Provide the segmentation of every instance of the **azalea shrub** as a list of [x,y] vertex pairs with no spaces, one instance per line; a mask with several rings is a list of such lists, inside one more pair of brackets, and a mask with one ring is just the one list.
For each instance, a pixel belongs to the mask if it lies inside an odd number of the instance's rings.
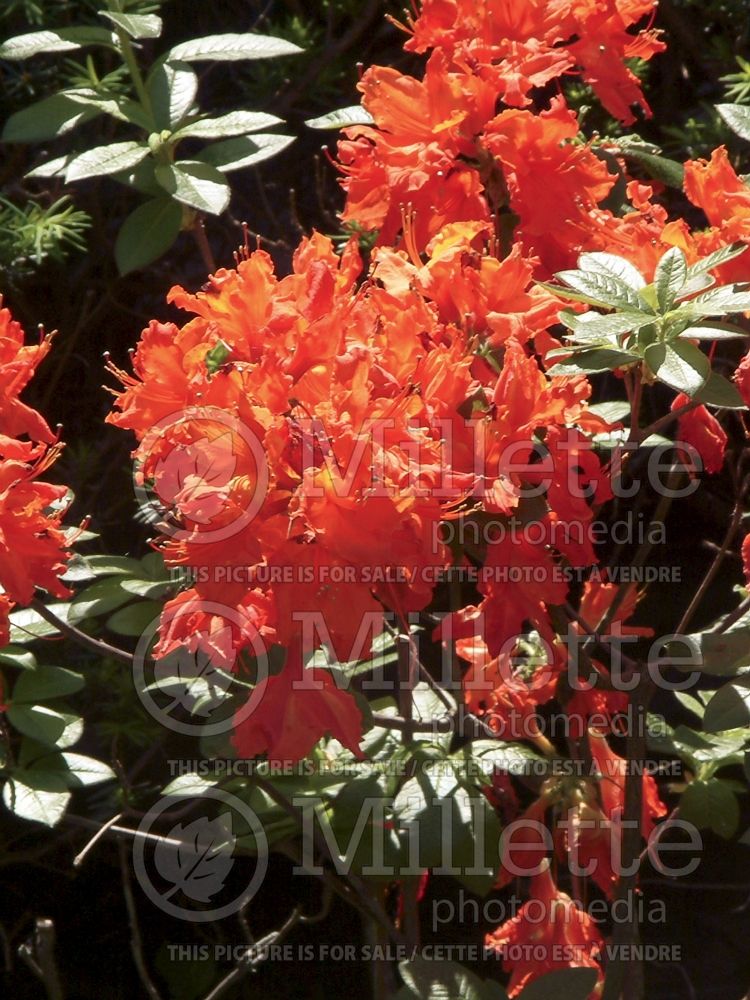
[[[748,792],[742,766],[750,739],[750,536],[745,530],[750,382],[750,194],[738,155],[723,147],[678,164],[633,131],[651,115],[643,67],[666,49],[654,0],[486,2],[424,0],[396,22],[414,73],[375,64],[361,72],[361,103],[308,121],[311,129],[341,129],[331,156],[345,198],[337,234],[303,234],[286,271],[246,235],[231,266],[214,268],[201,288],[167,290],[167,312],[144,328],[130,358],[106,358],[110,424],[130,436],[137,517],[153,534],[145,557],[102,553],[87,523],[68,523],[69,491],[40,480],[64,447],[42,416],[18,398],[53,341],[25,336],[6,308],[0,314],[1,601],[5,807],[29,823],[64,824],[74,789],[94,783],[110,790],[107,816],[96,810],[76,863],[110,837],[127,846],[125,883],[139,977],[148,995],[184,995],[141,942],[136,909],[147,906],[211,933],[224,918],[249,919],[264,937],[240,941],[195,996],[222,996],[337,902],[362,919],[373,997],[635,998],[643,996],[644,943],[663,903],[644,897],[644,872],[672,883],[700,870],[705,837],[736,843]],[[712,476],[730,493],[725,530],[705,573],[685,583],[670,556],[669,512],[687,512]],[[136,693],[110,759],[69,749],[86,740],[85,719],[66,704],[96,672]],[[298,905],[278,928],[265,923],[257,898],[275,856],[292,864],[291,884],[313,878],[321,903]],[[122,746],[163,748],[160,789],[125,771]],[[483,915],[464,951],[436,947],[460,933],[456,899],[464,893]],[[739,150],[750,138],[750,113],[741,102],[719,107]],[[611,135],[582,129],[581,86],[612,122]],[[46,662],[57,640],[82,648],[87,672]],[[730,604],[716,612],[711,591],[721,579],[735,584]],[[667,947],[658,962],[680,962]]]

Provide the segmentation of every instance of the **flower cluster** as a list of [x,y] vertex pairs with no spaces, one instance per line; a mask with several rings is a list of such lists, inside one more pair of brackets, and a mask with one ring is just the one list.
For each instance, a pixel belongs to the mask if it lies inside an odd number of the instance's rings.
[[0,646],[8,642],[8,614],[14,604],[28,605],[34,595],[35,587],[40,587],[61,598],[70,593],[58,577],[65,571],[67,559],[66,537],[60,523],[66,507],[67,488],[39,481],[38,477],[55,461],[60,448],[55,436],[41,415],[18,398],[49,349],[50,339],[46,338],[34,346],[24,345],[24,333],[7,308],[0,308],[0,588]]
[[[279,278],[267,253],[244,251],[235,269],[219,269],[197,295],[174,287],[168,300],[191,315],[183,326],[153,322],[143,333],[129,374],[110,366],[122,385],[109,421],[136,433],[136,486],[159,521],[159,546],[167,565],[188,570],[191,583],[164,607],[155,655],[161,659],[182,648],[200,652],[253,685],[253,712],[239,712],[233,739],[238,754],[298,761],[329,734],[359,757],[364,719],[358,702],[314,656],[322,647],[339,666],[366,657],[387,616],[405,633],[410,612],[444,611],[435,638],[456,645],[466,706],[490,732],[512,739],[544,738],[523,725],[554,698],[576,721],[568,733],[597,773],[568,783],[548,783],[524,815],[545,828],[552,813],[556,855],[597,862],[595,882],[611,898],[623,815],[626,767],[597,723],[628,708],[628,693],[611,689],[608,667],[593,653],[586,661],[604,683],[570,689],[560,682],[570,657],[558,623],[563,609],[580,635],[608,622],[622,635],[650,635],[651,630],[627,625],[640,594],[599,581],[572,593],[565,572],[598,562],[588,529],[597,509],[612,497],[610,475],[593,446],[595,436],[615,430],[589,406],[591,387],[585,375],[551,375],[545,357],[556,348],[559,301],[535,281],[574,263],[582,251],[624,255],[650,279],[665,250],[679,246],[690,264],[725,243],[750,240],[750,197],[722,150],[685,167],[684,195],[706,215],[707,228],[695,231],[659,204],[659,188],[631,178],[615,146],[583,140],[574,110],[542,89],[571,72],[588,82],[610,112],[627,124],[634,104],[649,109],[627,59],[648,59],[663,47],[650,22],[653,0],[523,0],[426,0],[408,24],[408,50],[429,54],[422,79],[376,65],[359,84],[372,123],[347,128],[338,156],[347,197],[343,220],[377,237],[365,268],[354,236],[339,252],[319,233],[300,242],[290,274]],[[544,861],[530,888],[554,916],[536,927],[524,911],[489,937],[496,948],[535,942],[580,950],[579,959],[512,964],[511,995],[557,964],[599,967],[591,947],[602,943],[597,928],[556,885]],[[721,468],[727,435],[708,409],[675,397],[680,437],[699,448],[709,474]],[[666,812],[651,777],[644,779],[643,833]],[[473,586],[439,597],[439,585],[448,567],[474,570]],[[508,782],[493,791],[498,809],[520,811]],[[734,380],[750,401],[750,364],[745,359]],[[608,199],[619,179],[625,203],[617,213]],[[741,274],[734,259],[716,269],[727,281]],[[499,884],[509,879],[509,855],[499,860]]]

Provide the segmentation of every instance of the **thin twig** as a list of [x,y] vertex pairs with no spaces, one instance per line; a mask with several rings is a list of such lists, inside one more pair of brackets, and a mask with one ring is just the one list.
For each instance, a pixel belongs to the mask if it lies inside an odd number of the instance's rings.
[[107,831],[111,828],[123,817],[123,813],[118,813],[105,823],[88,842],[80,852],[75,857],[72,862],[74,868],[79,868],[88,854],[101,838],[106,835]]
[[21,945],[18,950],[19,957],[23,959],[42,982],[49,1000],[63,1000],[64,994],[57,969],[55,957],[55,930],[53,921],[48,918],[37,918],[33,935],[30,940]]
[[744,497],[750,478],[746,476],[741,485],[736,499],[731,519],[720,547],[710,567],[675,630],[678,635],[684,634],[697,609],[719,570],[739,528],[744,512]]
[[150,977],[143,953],[142,941],[132,889],[128,852],[126,846],[121,842],[118,846],[123,890],[129,921],[131,936],[131,953],[141,981],[146,992],[152,1000],[161,1000],[160,994]]
[[83,647],[102,655],[132,665],[134,656],[101,640],[96,639],[88,635],[69,623],[61,619],[53,612],[38,598],[33,598],[29,606],[46,621],[64,635]]

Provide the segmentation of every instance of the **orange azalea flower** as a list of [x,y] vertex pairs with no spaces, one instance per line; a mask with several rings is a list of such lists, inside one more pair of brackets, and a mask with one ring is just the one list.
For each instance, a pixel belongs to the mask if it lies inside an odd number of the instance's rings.
[[631,35],[630,29],[656,9],[655,0],[605,0],[572,3],[568,0],[526,0],[522,3],[494,0],[479,4],[466,0],[423,0],[419,17],[409,20],[406,30],[412,35],[405,47],[422,53],[431,47],[446,52],[455,64],[465,63],[477,73],[492,79],[506,105],[521,106],[530,103],[528,95],[532,87],[542,86],[577,65],[584,80],[590,83],[607,110],[627,124],[634,120],[629,106],[639,103],[645,111],[649,110],[637,79],[624,62],[635,57],[647,60],[665,47],[653,30],[643,30]]
[[[704,470],[710,474],[719,472],[723,465],[727,439],[727,435],[716,418],[703,406],[698,406],[679,417],[676,441],[681,441],[695,448],[702,461]],[[689,397],[681,393],[676,396],[671,405],[673,412],[691,401]]]
[[359,126],[346,129],[339,147],[339,162],[345,177],[343,184],[348,196],[343,218],[379,232],[379,243],[391,244],[401,227],[401,206],[408,205],[416,212],[416,239],[421,248],[445,223],[488,217],[479,176],[466,160],[476,155],[474,136],[494,113],[495,95],[493,86],[474,77],[448,71],[443,56],[437,53],[428,63],[423,81],[401,74],[393,68],[375,66],[366,72],[358,86],[363,94],[363,105],[372,115],[378,128]]
[[573,967],[595,968],[600,972],[597,985],[590,995],[589,1000],[600,997],[603,983],[603,976],[595,956],[603,949],[604,941],[594,921],[554,884],[548,862],[530,881],[530,898],[515,916],[485,937],[485,945],[496,950],[501,957],[507,952],[509,957],[503,961],[504,969],[512,973],[507,993],[512,997],[517,996],[528,984],[546,973],[559,969]]
[[487,124],[482,139],[483,145],[501,164],[510,197],[510,208],[520,217],[514,237],[521,242],[525,253],[539,256],[545,271],[551,273],[572,263],[580,249],[585,247],[589,223],[589,214],[609,193],[616,179],[588,146],[575,145],[570,142],[579,134],[576,114],[567,107],[561,96],[552,101],[549,109],[537,115],[529,111],[512,109],[503,112]]
[[[47,338],[35,346],[25,346],[23,330],[6,309],[0,309],[0,646],[8,641],[8,616],[13,603],[29,604],[37,586],[60,598],[71,593],[58,579],[65,571],[69,555],[66,550],[67,542],[61,523],[66,507],[67,488],[38,481],[38,477],[53,464],[62,447],[54,444],[56,439],[39,413],[20,401],[18,397],[49,349],[51,339]],[[30,440],[16,440],[16,435],[26,435]]]
[[[56,439],[46,422],[39,413],[20,401],[18,397],[49,350],[52,338],[46,337],[36,346],[25,346],[23,330],[18,322],[13,320],[8,309],[0,308],[0,439],[4,445],[4,454],[9,455],[10,439],[25,434],[33,441],[53,445]],[[26,445],[24,457],[31,458],[43,453],[39,448],[30,449]],[[21,458],[21,442],[12,457]]]
[[528,739],[537,734],[529,731],[528,719],[536,715],[539,707],[549,701],[554,695],[562,662],[527,665],[516,669],[511,651],[492,658],[483,638],[476,636],[459,639],[456,643],[456,653],[471,664],[463,679],[464,701],[470,711],[483,719],[499,738],[510,740]]
[[[603,812],[608,821],[619,822],[624,805],[625,785],[628,762],[614,753],[604,736],[590,729],[588,735],[592,758],[600,776],[599,791]],[[656,783],[651,775],[643,774],[643,798],[641,824],[641,830],[644,837],[648,839],[654,827],[654,820],[666,815],[667,809],[659,798]]]
[[352,695],[338,688],[331,674],[323,669],[304,668],[298,650],[291,650],[282,673],[263,679],[252,694],[258,704],[248,717],[241,709],[232,740],[239,756],[249,758],[264,754],[272,761],[296,761],[306,756],[324,735],[331,734],[360,759],[364,756],[359,747],[362,720],[358,706]]

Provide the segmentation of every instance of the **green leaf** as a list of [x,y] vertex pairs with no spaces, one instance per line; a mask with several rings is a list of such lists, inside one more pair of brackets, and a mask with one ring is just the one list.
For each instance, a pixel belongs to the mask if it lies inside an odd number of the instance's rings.
[[19,705],[11,704],[7,712],[7,716],[12,725],[20,732],[42,743],[63,748],[73,745],[80,739],[83,731],[83,720],[77,715],[41,704],[33,705]]
[[164,604],[152,601],[143,601],[121,609],[111,616],[105,624],[108,629],[120,635],[132,637],[140,636],[159,616]]
[[[626,282],[612,274],[599,271],[570,270],[557,273],[555,277],[594,304],[605,308],[643,310],[645,304],[636,290],[632,289]],[[568,295],[567,289],[544,285],[564,297]]]
[[718,104],[715,107],[723,119],[733,132],[745,140],[750,141],[750,107],[739,104]]
[[240,137],[213,144],[198,154],[196,158],[215,167],[219,171],[225,173],[253,165],[276,155],[294,141],[294,136],[271,133]]
[[207,790],[218,784],[219,777],[204,776],[193,772],[179,775],[162,790],[162,796],[185,796],[191,798],[200,796]]
[[121,578],[112,578],[98,581],[87,587],[74,598],[71,607],[78,618],[94,617],[108,613],[128,602],[132,599],[132,595],[123,589]]
[[26,650],[23,646],[10,644],[0,650],[0,662],[24,670],[32,670],[36,669],[37,665],[35,656],[30,651]]
[[609,423],[621,422],[630,415],[631,409],[630,403],[626,401],[610,401],[594,404],[588,407],[588,411],[601,417]]
[[[29,607],[12,612],[9,616],[10,626],[10,638],[12,643],[23,645],[38,638],[44,638],[58,634],[58,629],[44,619],[34,610]],[[60,620],[67,621],[69,617],[75,617],[71,612],[71,603],[54,603],[47,606]]]
[[169,51],[168,58],[170,62],[179,61],[191,62],[196,61],[229,61],[262,59],[297,54],[304,51],[296,45],[284,39],[247,33],[214,35],[190,40],[180,44]]
[[645,349],[644,356],[646,363],[657,378],[674,389],[692,397],[704,386],[710,375],[711,370],[709,361],[699,348],[688,342],[677,340],[672,342],[652,344]]
[[66,668],[47,665],[40,665],[34,670],[26,671],[20,675],[13,689],[12,698],[13,704],[17,705],[21,703],[33,703],[74,693],[82,689],[85,684],[83,676]]
[[697,325],[686,328],[679,336],[684,339],[713,340],[721,341],[747,338],[750,334],[744,329],[733,324],[716,321],[714,322],[703,322]]
[[75,157],[66,171],[66,181],[71,182],[97,176],[114,174],[134,167],[150,154],[148,146],[134,141],[126,141],[93,148]]
[[55,138],[70,131],[80,124],[92,119],[101,113],[97,108],[86,106],[64,94],[57,94],[36,103],[11,115],[8,119],[3,130],[2,139],[6,142],[36,142]]
[[620,334],[633,331],[653,322],[654,317],[643,312],[623,311],[607,315],[603,315],[592,311],[580,314],[565,310],[559,314],[560,320],[570,327],[574,332],[576,341],[606,341]]
[[319,130],[332,130],[357,125],[369,125],[375,123],[372,115],[360,105],[354,105],[333,111],[321,116],[305,120],[305,124],[311,128]]
[[62,817],[69,801],[70,795],[62,778],[55,774],[43,774],[17,769],[3,787],[3,800],[8,809],[21,818],[39,822],[53,828]]
[[675,246],[666,252],[659,261],[655,271],[654,282],[658,303],[663,312],[668,311],[672,306],[678,294],[686,283],[687,277],[687,264],[685,256],[682,250]]
[[152,39],[160,36],[162,29],[162,19],[156,15],[128,14],[101,10],[99,14],[127,33],[131,37],[136,39],[147,38]]
[[11,38],[0,45],[0,59],[9,60],[22,60],[41,53],[54,53],[77,50],[84,46],[92,44],[101,44],[112,45],[112,33],[106,29],[94,26],[46,30],[33,32]]
[[119,271],[124,275],[147,265],[165,253],[174,242],[181,229],[182,221],[182,210],[179,204],[169,198],[162,197],[150,200],[139,206],[128,216],[119,231],[115,245],[115,257]]
[[587,1000],[596,984],[598,976],[597,970],[593,968],[584,968],[572,967],[565,969],[558,969],[547,973],[535,979],[526,986],[519,996],[517,1000]]
[[53,159],[41,164],[25,174],[24,176],[29,178],[33,177],[42,178],[47,178],[57,176],[64,176],[65,170],[73,158],[73,154],[69,154],[64,156]]
[[684,167],[678,162],[666,157],[641,150],[636,148],[635,144],[622,144],[619,151],[625,158],[638,164],[653,178],[677,190],[682,190],[684,181]]
[[703,317],[750,311],[750,295],[746,292],[738,292],[735,285],[725,285],[711,290],[681,304],[680,311],[687,316]]
[[701,829],[708,828],[724,839],[730,839],[737,830],[740,816],[739,807],[734,792],[721,778],[711,778],[706,781],[697,779],[689,784],[681,796],[679,806],[681,819]]
[[734,384],[716,372],[712,371],[705,385],[695,394],[694,398],[705,405],[731,409],[744,409],[745,405],[743,398]]
[[686,643],[695,653],[696,664],[692,666],[686,663],[681,666],[678,661],[671,665],[688,672],[698,670],[709,675],[728,676],[735,674],[744,667],[750,665],[750,628],[740,627],[722,632],[706,632],[687,635],[667,645],[668,653],[676,657],[684,656],[686,652]]
[[157,63],[147,77],[146,86],[155,117],[155,123],[158,129],[170,129],[176,127],[193,107],[198,87],[198,79],[196,74],[187,64],[178,62],[166,62],[162,60]]
[[171,580],[122,579],[121,583],[122,589],[135,596],[154,599],[163,596],[169,589],[175,587]]
[[709,732],[716,732],[743,727],[750,725],[750,678],[741,677],[725,685],[716,692],[707,705],[704,720],[704,728]]
[[705,711],[705,707],[700,700],[684,691],[675,691],[674,694],[676,698],[682,705],[685,709],[693,714],[701,721]]
[[573,375],[583,373],[593,373],[611,370],[640,361],[639,355],[627,351],[603,348],[577,351],[567,360],[557,364],[548,370],[548,374],[552,376],[565,375]]
[[282,120],[273,115],[261,112],[234,111],[213,119],[208,117],[184,125],[172,135],[174,140],[187,138],[218,139],[255,132],[281,124]]
[[141,570],[141,564],[139,560],[123,556],[104,555],[85,556],[86,563],[96,576],[115,574],[138,575]]
[[93,108],[120,121],[134,124],[149,132],[153,126],[150,116],[143,110],[142,106],[129,98],[121,97],[114,98],[103,94],[92,88],[81,87],[65,91],[66,96],[76,103]]
[[409,961],[399,962],[399,972],[405,984],[393,1000],[411,1000],[416,997],[420,1000],[480,1000],[507,1000],[507,996],[498,984],[480,979],[475,973],[455,962],[440,960],[433,961],[417,957]]
[[89,757],[85,754],[66,751],[50,758],[44,757],[40,763],[45,769],[53,765],[56,771],[59,767],[60,776],[69,788],[80,788],[90,785],[99,785],[104,781],[113,781],[118,777],[110,766],[102,760],[98,760],[94,757]]
[[578,259],[579,267],[584,270],[591,271],[617,278],[636,291],[642,289],[646,286],[646,281],[642,274],[627,260],[616,255],[604,252],[582,253]]
[[747,247],[744,243],[736,242],[719,249],[704,257],[688,268],[688,280],[696,276],[712,269],[744,253]]
[[158,165],[155,172],[158,183],[178,201],[199,210],[218,215],[227,207],[230,197],[230,190],[221,173],[215,168],[206,163],[185,160],[171,165]]

